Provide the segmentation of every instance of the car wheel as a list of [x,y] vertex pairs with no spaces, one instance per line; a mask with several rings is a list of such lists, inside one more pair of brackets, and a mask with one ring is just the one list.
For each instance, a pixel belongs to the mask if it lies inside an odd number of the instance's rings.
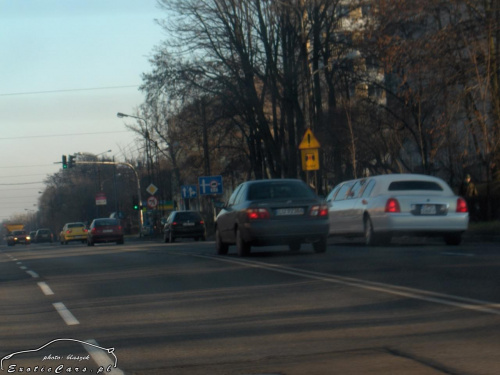
[[448,245],[459,246],[462,241],[462,234],[460,233],[449,233],[444,236],[445,243]]
[[218,228],[216,228],[215,236],[216,238],[216,246],[217,254],[220,255],[226,255],[228,252],[228,248],[229,248],[228,244],[224,243],[221,238]]
[[198,237],[194,237],[194,238],[195,241],[199,241],[200,238]]
[[115,243],[118,245],[123,245],[124,244],[124,240],[122,239],[120,240],[119,240]]
[[206,235],[203,235],[201,238],[202,241],[206,241]]
[[94,242],[90,241],[88,241],[87,245],[88,243],[88,246],[94,246]]
[[323,237],[318,241],[313,243],[313,248],[316,253],[322,253],[326,252],[327,248],[327,237]]
[[372,220],[368,217],[366,217],[364,223],[364,233],[365,245],[369,246],[373,246],[377,244],[376,237],[376,236],[373,230]]
[[242,257],[250,255],[251,247],[247,242],[245,242],[241,235],[241,232],[238,227],[236,234],[236,243],[237,247],[238,255]]
[[300,251],[301,245],[301,243],[299,242],[292,242],[294,243],[290,243],[289,246],[290,251],[295,252],[296,252]]
[[169,236],[165,231],[164,236],[164,242],[167,243],[169,242]]

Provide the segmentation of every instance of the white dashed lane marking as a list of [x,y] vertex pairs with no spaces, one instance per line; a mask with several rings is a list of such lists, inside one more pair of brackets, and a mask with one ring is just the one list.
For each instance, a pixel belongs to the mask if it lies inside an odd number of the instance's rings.
[[58,303],[53,303],[53,305],[67,325],[76,325],[80,324],[79,322],[74,316],[66,307],[62,302],[56,302]]
[[54,293],[48,285],[44,282],[39,282],[38,285],[42,291],[46,296],[50,295],[54,295]]

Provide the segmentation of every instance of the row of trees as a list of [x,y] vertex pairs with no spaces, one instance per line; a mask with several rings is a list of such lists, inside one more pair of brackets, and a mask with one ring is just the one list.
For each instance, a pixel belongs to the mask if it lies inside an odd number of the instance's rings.
[[160,0],[169,17],[160,22],[167,35],[165,43],[158,47],[151,61],[153,71],[145,74],[142,88],[147,98],[139,113],[152,123],[152,136],[168,145],[166,156],[179,182],[185,182],[200,174],[220,173],[231,179],[279,177],[296,177],[302,174],[297,146],[306,128],[312,128],[322,146],[321,169],[318,174],[318,189],[321,194],[338,181],[366,174],[401,172],[416,172],[441,176],[456,188],[466,173],[471,173],[476,180],[486,182],[487,194],[492,195],[500,161],[500,85],[499,68],[500,4],[494,0],[421,0],[417,1],[385,0]]
[[[490,208],[499,183],[500,143],[500,48],[500,2],[494,0],[158,0],[165,17],[158,22],[166,33],[165,42],[156,48],[151,59],[152,70],[144,74],[141,89],[145,94],[145,101],[137,110],[137,122],[127,124],[146,147],[139,160],[128,160],[145,174],[166,181],[166,199],[178,199],[181,185],[196,184],[198,175],[223,175],[226,192],[243,180],[253,178],[305,177],[301,167],[298,145],[306,129],[311,128],[321,144],[321,168],[316,175],[317,192],[324,194],[339,181],[368,174],[409,172],[439,175],[456,188],[466,172],[485,185],[482,192]],[[48,183],[49,188],[71,188],[55,180],[65,177],[56,175]],[[42,198],[42,206],[50,201],[47,191]]]

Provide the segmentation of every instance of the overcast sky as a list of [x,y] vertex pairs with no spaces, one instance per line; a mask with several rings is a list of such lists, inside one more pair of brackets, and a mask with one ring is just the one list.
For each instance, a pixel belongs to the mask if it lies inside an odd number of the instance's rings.
[[141,74],[152,69],[148,60],[166,35],[154,21],[165,17],[165,13],[158,9],[156,0],[0,0],[0,156],[0,222],[17,213],[25,213],[36,209],[39,192],[44,188],[43,179],[61,169],[61,156],[78,152],[98,154],[110,149],[118,162],[136,150],[135,135],[126,129],[124,120],[116,117],[117,112],[133,114],[143,100],[143,95],[138,90],[141,80]]

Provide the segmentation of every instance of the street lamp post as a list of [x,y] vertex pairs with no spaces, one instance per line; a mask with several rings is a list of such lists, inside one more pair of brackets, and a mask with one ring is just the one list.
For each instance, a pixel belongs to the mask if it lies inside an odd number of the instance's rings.
[[151,177],[152,165],[150,147],[150,137],[147,120],[145,118],[133,115],[123,114],[125,113],[117,112],[117,117],[121,118],[128,117],[137,119],[143,121],[145,126],[145,142],[147,166],[149,183],[151,183]]

